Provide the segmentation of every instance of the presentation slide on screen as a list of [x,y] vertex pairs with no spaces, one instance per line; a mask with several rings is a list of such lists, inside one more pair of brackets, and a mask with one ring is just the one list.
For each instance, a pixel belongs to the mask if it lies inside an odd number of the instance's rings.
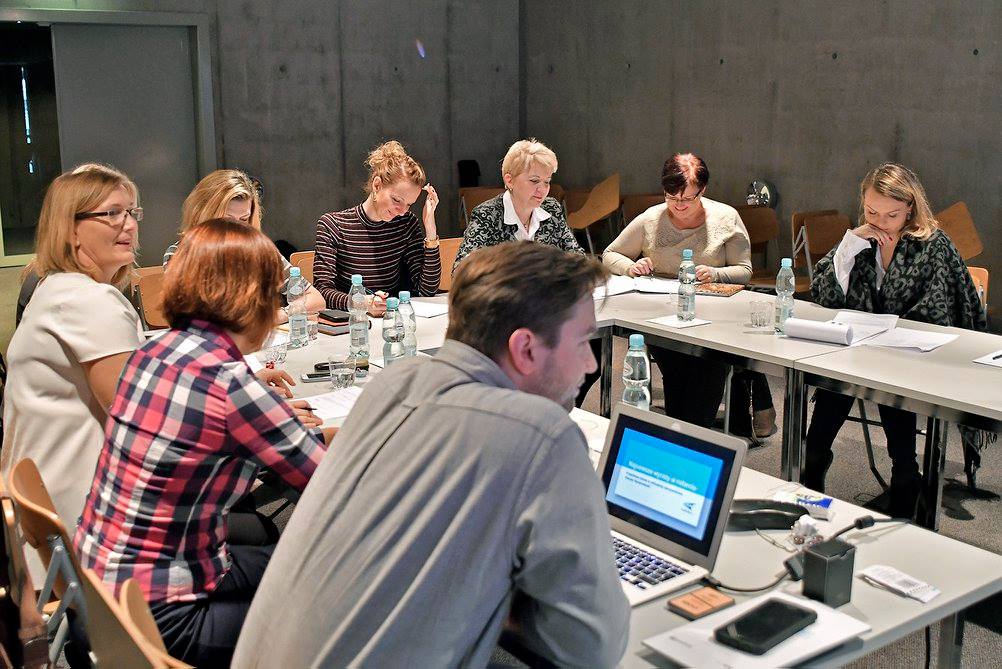
[[610,501],[695,538],[702,540],[723,466],[722,460],[627,428],[624,432],[608,496]]

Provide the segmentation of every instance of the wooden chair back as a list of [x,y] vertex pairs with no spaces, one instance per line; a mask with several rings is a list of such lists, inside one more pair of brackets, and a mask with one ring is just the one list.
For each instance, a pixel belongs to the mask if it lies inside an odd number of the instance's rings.
[[183,669],[190,666],[169,655],[163,641],[162,637],[138,582],[130,578],[124,582],[120,591],[119,604],[122,615],[126,622],[138,631],[142,637],[161,657],[171,669]]
[[563,202],[565,195],[565,189],[561,185],[554,183],[550,183],[550,190],[548,196],[555,198],[559,202]]
[[968,266],[969,271],[981,298],[982,306],[986,307],[988,303],[988,295],[990,274],[988,269],[983,267]]
[[983,251],[983,245],[970,213],[965,203],[961,200],[935,215],[941,228],[951,240],[965,262],[969,259],[980,255]]
[[572,229],[584,229],[595,223],[608,217],[617,211],[620,205],[620,175],[615,173],[592,188],[581,208],[568,214],[568,226]]
[[450,238],[440,239],[439,246],[442,270],[440,281],[439,290],[446,293],[450,290],[452,281],[452,268],[462,242],[464,238],[460,237],[458,238]]
[[574,188],[570,189],[565,189],[562,202],[564,206],[565,211],[568,215],[581,209],[590,194],[591,189],[583,188]]
[[164,274],[162,266],[159,272],[153,272],[139,277],[138,284],[138,289],[143,321],[149,329],[166,328],[168,324],[162,310],[162,298]]
[[8,578],[8,588],[0,597],[5,629],[7,637],[2,639],[15,665],[29,667],[48,666],[48,635],[45,621],[38,609],[35,591],[24,552],[14,501],[0,482],[0,511],[3,517],[3,543],[5,562],[3,566]]
[[663,193],[652,193],[650,194],[628,194],[623,196],[622,205],[623,222],[626,226],[642,213],[651,207],[665,202],[665,197]]
[[313,268],[315,255],[315,251],[301,251],[292,253],[290,257],[290,265],[300,268],[301,274],[311,285],[313,281]]
[[765,253],[769,242],[779,237],[779,224],[775,209],[762,205],[741,205],[736,208],[749,236],[752,253]]
[[93,570],[85,569],[81,575],[82,588],[87,611],[86,628],[92,654],[96,657],[98,666],[128,669],[168,669],[169,665],[156,648],[148,643],[142,633],[126,619],[117,603]]
[[[850,229],[851,223],[848,216],[839,214],[837,210],[821,210],[806,212],[793,212],[791,219],[791,233],[795,244],[803,228],[807,228],[808,248],[812,262],[815,263],[839,243],[846,230]],[[802,251],[793,256],[794,267],[806,267],[806,254]]]
[[467,187],[459,189],[460,206],[461,228],[465,229],[468,223],[470,214],[474,207],[503,193],[504,187],[494,187],[478,186],[476,187]]

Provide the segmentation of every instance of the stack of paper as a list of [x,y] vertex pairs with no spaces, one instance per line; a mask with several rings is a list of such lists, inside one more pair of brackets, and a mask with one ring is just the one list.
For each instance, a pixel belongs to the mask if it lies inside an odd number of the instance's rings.
[[355,386],[305,398],[314,409],[313,413],[326,422],[326,421],[339,419],[347,416],[362,391],[362,387]]
[[679,283],[678,279],[668,279],[649,276],[634,277],[613,275],[604,286],[597,287],[594,291],[593,296],[596,300],[615,295],[630,292],[637,292],[661,294],[678,294]]

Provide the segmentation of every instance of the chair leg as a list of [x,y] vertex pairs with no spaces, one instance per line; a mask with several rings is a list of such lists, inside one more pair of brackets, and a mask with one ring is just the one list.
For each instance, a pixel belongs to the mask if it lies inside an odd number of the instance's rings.
[[723,433],[730,434],[730,426],[731,404],[730,399],[734,373],[734,366],[728,365],[725,379],[723,395],[724,409]]
[[589,228],[585,227],[585,234],[589,250],[589,254],[594,256],[595,254],[593,242],[591,237]]
[[887,490],[889,487],[876,466],[871,438],[869,430],[869,421],[866,414],[864,400],[860,398],[857,400],[863,431],[864,441],[866,448],[868,461],[870,470],[883,490]]

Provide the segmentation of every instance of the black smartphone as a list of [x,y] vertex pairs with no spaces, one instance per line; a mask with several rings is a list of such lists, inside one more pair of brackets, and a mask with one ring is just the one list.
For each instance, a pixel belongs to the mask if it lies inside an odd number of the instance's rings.
[[350,314],[346,311],[333,309],[324,309],[319,312],[321,317],[329,321],[336,322],[348,322]]
[[817,614],[814,610],[777,599],[770,599],[728,623],[716,629],[714,635],[718,642],[754,655],[761,655],[817,620]]

